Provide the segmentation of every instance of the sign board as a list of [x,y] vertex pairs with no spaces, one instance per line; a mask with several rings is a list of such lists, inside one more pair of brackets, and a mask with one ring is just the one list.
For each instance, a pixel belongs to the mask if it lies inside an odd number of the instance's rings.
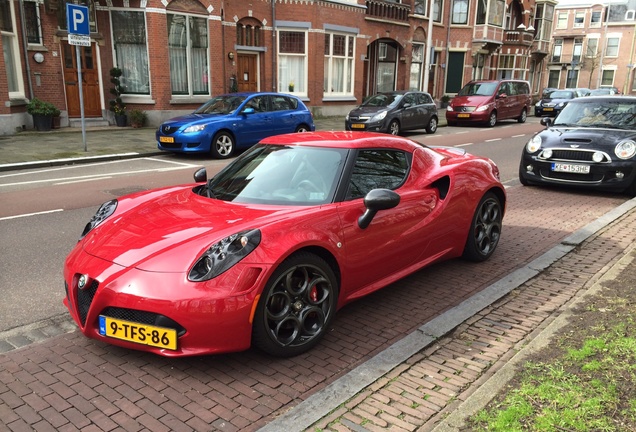
[[91,45],[91,41],[90,36],[87,36],[69,33],[68,36],[68,41],[69,45],[82,46],[90,47]]
[[89,10],[87,6],[77,5],[71,3],[67,3],[66,6],[67,28],[69,34],[89,36],[90,35],[89,16]]

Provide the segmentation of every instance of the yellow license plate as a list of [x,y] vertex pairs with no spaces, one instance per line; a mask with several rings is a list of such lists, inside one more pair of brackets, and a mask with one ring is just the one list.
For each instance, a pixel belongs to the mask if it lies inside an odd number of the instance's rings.
[[470,114],[462,113],[463,114],[458,114],[457,117],[460,118],[469,118],[470,116]]
[[546,107],[542,109],[545,111],[553,111],[553,108],[549,107]]
[[170,137],[160,136],[159,139],[160,142],[167,143],[174,143],[174,137]]
[[363,124],[353,124],[351,125],[352,129],[364,129],[365,127],[365,125]]
[[177,350],[177,332],[173,329],[126,321],[99,315],[99,332],[101,335],[127,341],[172,350]]

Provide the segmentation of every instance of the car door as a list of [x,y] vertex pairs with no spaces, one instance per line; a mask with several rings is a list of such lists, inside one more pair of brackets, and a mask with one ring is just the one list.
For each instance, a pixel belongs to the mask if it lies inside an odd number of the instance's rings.
[[[270,109],[269,95],[255,95],[247,101],[242,111],[241,118],[237,123],[237,129],[241,131],[237,134],[237,147],[251,146],[264,138],[276,134],[273,130],[272,113]],[[248,108],[252,108],[254,112],[244,112]]]
[[436,106],[430,95],[422,93],[417,95],[418,97],[418,106],[419,108],[417,120],[417,124],[416,128],[420,129],[422,128],[426,128],[428,125],[432,116],[437,112]]
[[272,106],[273,126],[277,134],[290,133],[294,133],[299,121],[299,113],[294,107],[294,101],[288,97],[283,95],[273,95],[271,98]]
[[403,130],[412,129],[417,127],[418,111],[418,106],[416,96],[414,93],[408,93],[402,98],[401,105],[401,127]]
[[[400,271],[412,265],[420,260],[429,240],[426,234],[426,217],[434,208],[436,197],[432,190],[419,190],[409,187],[407,180],[410,169],[409,155],[403,152],[394,150],[374,150],[359,150],[349,179],[346,200],[337,208],[342,224],[346,260],[343,271],[343,281],[349,289],[357,292],[353,297],[373,291],[383,285]],[[383,188],[395,190],[401,197],[400,202],[395,208],[379,211],[366,229],[360,229],[357,220],[365,211],[363,198],[371,189]]]

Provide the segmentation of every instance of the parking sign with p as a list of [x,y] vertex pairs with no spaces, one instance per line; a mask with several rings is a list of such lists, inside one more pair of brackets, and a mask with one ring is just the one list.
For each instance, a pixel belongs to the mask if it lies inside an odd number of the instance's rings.
[[66,9],[68,33],[73,34],[89,36],[90,35],[88,7],[86,6],[67,3],[66,5],[67,9]]

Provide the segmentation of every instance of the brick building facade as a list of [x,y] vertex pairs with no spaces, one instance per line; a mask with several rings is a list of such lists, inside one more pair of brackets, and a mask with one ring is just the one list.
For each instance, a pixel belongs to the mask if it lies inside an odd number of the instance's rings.
[[[455,93],[470,79],[520,78],[529,80],[536,95],[542,88],[549,50],[555,0],[430,0],[316,0],[85,0],[90,12],[90,47],[80,47],[84,116],[88,124],[114,124],[114,114],[108,109],[111,96],[110,69],[121,68],[126,108],[146,111],[150,125],[158,125],[162,120],[193,110],[212,95],[235,91],[250,90],[291,92],[301,97],[316,115],[343,115],[369,95],[384,90],[415,88],[430,92],[436,100]],[[33,127],[31,118],[24,106],[33,96],[51,102],[61,110],[61,126],[79,126],[80,110],[76,47],[69,45],[66,18],[66,0],[0,0],[3,48],[0,67],[0,93],[4,101],[0,108],[0,135]]]

